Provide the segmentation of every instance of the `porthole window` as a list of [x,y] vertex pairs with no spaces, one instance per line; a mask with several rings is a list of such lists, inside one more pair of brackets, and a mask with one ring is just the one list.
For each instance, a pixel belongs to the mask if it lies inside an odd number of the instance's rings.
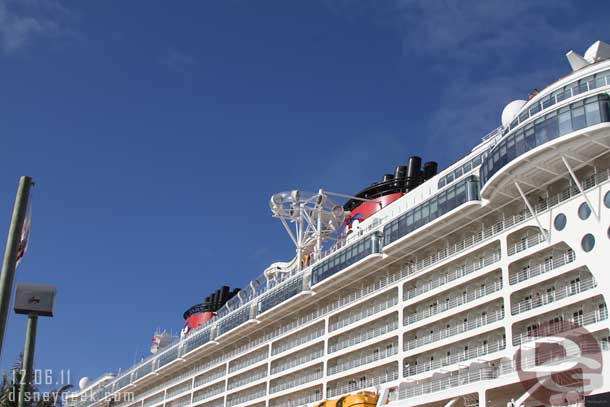
[[610,208],[610,191],[609,191],[605,194],[604,199],[604,203],[607,208]]
[[580,219],[585,220],[590,216],[591,212],[591,210],[589,206],[586,202],[584,202],[579,206],[578,211],[578,217],[579,215]]
[[555,217],[554,221],[554,225],[556,230],[560,231],[564,229],[567,223],[567,218],[565,214],[561,213]]
[[584,251],[587,252],[591,251],[594,247],[595,243],[595,239],[593,235],[591,234],[586,234],[583,238],[581,242],[581,246]]

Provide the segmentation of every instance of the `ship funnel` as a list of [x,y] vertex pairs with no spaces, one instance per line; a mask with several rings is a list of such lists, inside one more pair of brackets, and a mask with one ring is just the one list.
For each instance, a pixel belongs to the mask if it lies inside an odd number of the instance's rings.
[[407,167],[405,166],[397,166],[396,168],[394,177],[395,181],[394,185],[398,188],[402,189],[404,188],[404,184],[407,172]]
[[394,175],[392,174],[385,174],[383,177],[383,182],[388,182],[393,180],[394,179]]
[[422,159],[417,156],[413,156],[409,158],[408,164],[406,184],[406,191],[410,191],[419,185],[421,177],[421,165]]
[[438,166],[437,162],[431,161],[424,163],[423,170],[423,176],[424,180],[428,180],[435,176],[437,173]]

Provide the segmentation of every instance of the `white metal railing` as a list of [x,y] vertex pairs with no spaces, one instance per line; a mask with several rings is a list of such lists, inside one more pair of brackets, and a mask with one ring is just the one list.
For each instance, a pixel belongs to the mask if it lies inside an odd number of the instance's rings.
[[225,376],[225,371],[224,366],[222,369],[218,369],[218,370],[195,377],[194,386],[195,387],[199,387]]
[[188,396],[182,397],[165,403],[165,407],[182,407],[187,405],[190,404],[191,400],[190,395]]
[[227,388],[229,390],[236,388],[261,379],[267,377],[267,367],[265,366],[261,369],[257,369],[253,372],[247,372],[238,376],[238,379],[229,380]]
[[323,343],[322,346],[312,351],[311,349],[306,349],[304,353],[297,357],[293,357],[296,355],[292,355],[284,359],[279,363],[275,365],[271,368],[271,374],[275,374],[289,369],[309,362],[316,359],[321,358],[324,354]]
[[339,319],[329,325],[329,331],[333,331],[352,324],[370,316],[376,314],[392,307],[398,303],[397,292],[391,292],[391,297],[381,301],[377,300],[372,306],[366,303],[361,305],[360,308],[357,312],[347,312],[339,316]]
[[501,254],[499,250],[481,259],[477,259],[477,260],[459,267],[451,272],[442,275],[430,281],[419,286],[405,291],[404,296],[404,300],[408,300],[456,280],[497,262],[501,259]]
[[528,264],[519,271],[510,275],[510,284],[513,285],[526,281],[534,277],[541,275],[558,268],[575,260],[575,254],[573,250],[569,249],[559,255],[551,256],[546,260],[534,265]]
[[317,391],[309,392],[301,396],[291,395],[274,400],[271,400],[269,404],[272,407],[298,407],[306,405],[306,404],[315,402],[321,400],[321,391]]
[[[402,387],[399,393],[399,398],[402,400],[436,392],[445,391],[451,388],[487,380],[492,380],[504,375],[515,373],[517,369],[514,361],[510,360],[500,362],[498,366],[494,367],[488,366],[473,370],[469,368],[449,373],[439,378],[418,382],[409,383]],[[521,369],[528,368],[539,365],[539,361],[543,360],[545,364],[562,361],[579,356],[579,349],[575,354],[564,354],[560,353],[553,361],[546,358],[541,358],[539,354],[532,358],[526,358],[519,361],[521,364]]]
[[511,312],[513,316],[563,299],[580,293],[595,288],[597,285],[596,281],[592,278],[588,278],[573,284],[567,284],[551,291],[548,291],[539,295],[525,299],[511,305]]
[[191,386],[192,382],[190,378],[188,381],[180,385],[173,387],[169,388],[166,392],[166,399],[168,399],[186,391],[191,389]]
[[277,345],[273,346],[272,355],[275,355],[283,352],[320,337],[324,335],[325,331],[324,325],[314,330],[303,333],[298,334],[294,339],[283,342],[279,342]]
[[163,401],[164,397],[164,392],[159,393],[159,394],[144,400],[143,402],[143,406],[146,407],[151,406],[161,401]]
[[471,302],[496,292],[502,289],[502,281],[500,280],[487,285],[483,288],[473,289],[466,292],[466,295],[461,295],[454,297],[448,301],[435,304],[435,306],[425,309],[421,311],[404,316],[403,325],[409,325],[418,322],[429,317],[439,315],[437,314]]
[[276,382],[271,384],[269,389],[270,394],[275,393],[301,385],[322,378],[323,374],[321,366],[318,371],[316,371],[306,374],[301,374],[289,380],[285,379]]
[[199,401],[212,397],[225,391],[225,386],[224,382],[223,382],[210,387],[210,388],[205,389],[194,393],[193,398],[193,402]]
[[215,400],[208,402],[204,404],[199,405],[199,407],[224,407],[224,397],[222,397]]
[[228,395],[226,405],[230,407],[249,401],[262,397],[266,395],[266,386],[253,390],[250,390],[238,393],[239,396],[234,395],[229,397]]
[[456,321],[454,325],[449,328],[442,328],[430,334],[425,335],[425,336],[407,341],[404,344],[404,350],[406,351],[453,336],[490,324],[503,319],[504,317],[504,310],[497,310],[489,315],[479,316],[466,322]]
[[398,323],[394,318],[390,321],[388,321],[382,325],[367,328],[365,325],[357,334],[350,332],[350,336],[329,345],[328,353],[332,353],[348,347],[385,334],[398,328]]
[[329,386],[327,389],[327,397],[335,397],[346,393],[350,393],[370,387],[375,386],[398,379],[398,372],[396,370],[371,377],[363,376],[359,378],[355,378],[349,382],[338,386]]
[[[517,346],[521,344],[529,342],[535,339],[541,335],[548,336],[561,333],[571,329],[574,326],[567,324],[558,323],[547,325],[541,328],[535,328],[529,331],[524,331],[513,336],[513,345]],[[571,322],[577,326],[586,326],[608,319],[608,312],[606,308],[602,310],[589,311],[575,318]]]
[[411,366],[409,365],[405,365],[404,370],[404,376],[407,377],[451,365],[474,359],[496,352],[504,350],[506,346],[506,342],[503,340],[499,340],[493,343],[485,345],[480,345],[472,348],[467,351],[464,351],[448,356],[435,360]]
[[249,356],[239,360],[235,362],[233,361],[229,363],[229,372],[232,373],[252,365],[260,361],[265,360],[268,356],[268,346],[262,349]]
[[[506,217],[459,242],[438,251],[422,259],[406,263],[401,268],[401,276],[408,276],[421,271],[447,258],[463,251],[483,241],[494,237],[512,227],[532,218],[532,214],[527,210],[523,210],[522,212]],[[572,186],[559,193],[541,201],[533,207],[535,213],[538,214],[546,211],[575,196],[579,196],[580,192],[576,186]],[[582,189],[587,190],[606,181],[610,178],[610,168],[593,175],[581,181]]]
[[358,356],[352,356],[352,359],[328,367],[328,374],[331,375],[347,370],[371,363],[378,361],[397,354],[398,348],[395,344],[391,348],[387,348],[383,350],[373,350],[369,349]]
[[546,241],[544,235],[540,233],[536,233],[536,234],[520,240],[519,242],[513,244],[508,247],[508,255],[510,256],[518,253],[535,246],[541,243]]

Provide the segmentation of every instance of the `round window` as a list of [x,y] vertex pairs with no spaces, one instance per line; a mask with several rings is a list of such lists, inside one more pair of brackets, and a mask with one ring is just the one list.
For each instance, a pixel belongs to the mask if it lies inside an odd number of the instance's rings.
[[582,249],[586,252],[587,252],[591,251],[594,247],[595,243],[595,239],[593,235],[591,234],[586,234],[582,239],[581,243]]
[[604,203],[607,208],[610,208],[610,191],[609,191],[605,194],[604,199]]
[[567,218],[565,214],[561,213],[555,217],[554,221],[554,225],[556,230],[560,231],[564,229],[567,223]]
[[578,209],[578,216],[581,218],[579,219],[585,220],[590,216],[591,212],[589,205],[585,202],[581,204]]

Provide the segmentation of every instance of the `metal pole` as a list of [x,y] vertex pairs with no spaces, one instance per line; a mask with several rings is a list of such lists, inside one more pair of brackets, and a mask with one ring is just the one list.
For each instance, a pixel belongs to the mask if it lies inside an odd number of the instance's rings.
[[13,286],[14,277],[19,246],[21,239],[21,235],[26,215],[27,205],[31,184],[32,186],[32,178],[28,176],[22,176],[20,179],[9,230],[0,279],[0,354],[1,356],[3,342]]
[[[32,381],[33,365],[34,359],[37,324],[38,315],[34,314],[30,314],[28,317],[26,335],[23,358],[22,373],[22,380],[20,386],[18,407],[25,407],[26,393],[29,389],[31,390],[30,384]],[[28,393],[28,399],[31,399],[32,395]]]

